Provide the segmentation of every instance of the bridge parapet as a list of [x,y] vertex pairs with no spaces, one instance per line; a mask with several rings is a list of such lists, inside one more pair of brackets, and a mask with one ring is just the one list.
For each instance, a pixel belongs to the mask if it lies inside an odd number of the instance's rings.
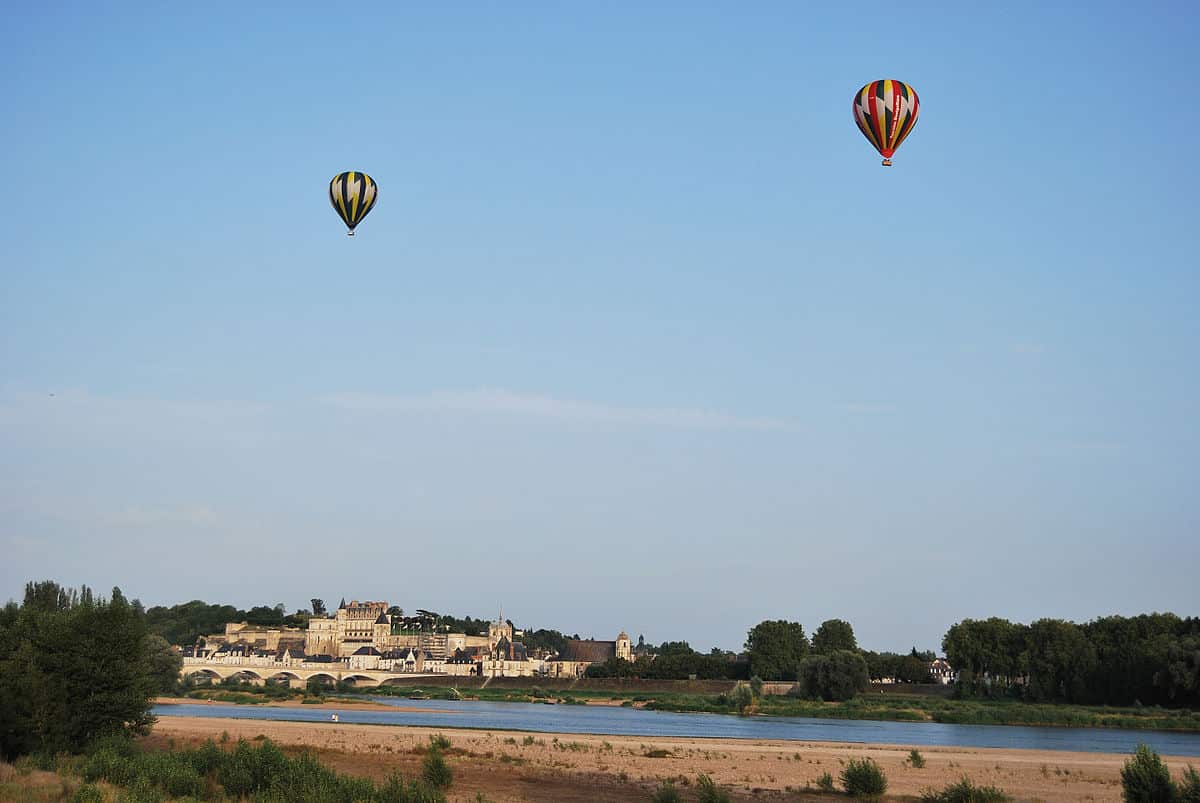
[[406,682],[428,677],[438,677],[431,673],[410,673],[380,670],[367,670],[351,669],[344,663],[277,661],[255,658],[230,657],[216,661],[184,657],[180,673],[181,678],[192,676],[207,677],[215,681],[224,682],[232,678],[246,679],[258,686],[269,681],[287,684],[292,687],[303,687],[313,678],[329,685],[344,681],[358,686],[371,687],[389,683]]

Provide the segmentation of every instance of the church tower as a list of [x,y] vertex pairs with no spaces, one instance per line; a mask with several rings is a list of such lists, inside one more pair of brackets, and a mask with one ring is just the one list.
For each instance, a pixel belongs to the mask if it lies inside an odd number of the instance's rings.
[[618,636],[615,645],[615,656],[616,658],[631,662],[633,661],[631,644],[629,636],[623,631]]

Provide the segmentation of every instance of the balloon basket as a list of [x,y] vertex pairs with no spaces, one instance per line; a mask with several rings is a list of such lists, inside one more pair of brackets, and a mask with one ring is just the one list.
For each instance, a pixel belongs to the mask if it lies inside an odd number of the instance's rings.
[[347,233],[347,236],[351,237],[355,236],[355,232],[353,230],[349,230]]
[[884,166],[888,166],[888,167],[892,166],[892,160],[889,158],[884,158],[881,164]]

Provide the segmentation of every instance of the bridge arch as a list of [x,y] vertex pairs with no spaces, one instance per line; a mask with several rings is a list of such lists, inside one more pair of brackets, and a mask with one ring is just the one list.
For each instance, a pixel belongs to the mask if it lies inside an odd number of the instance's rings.
[[182,673],[184,678],[190,678],[195,681],[202,680],[212,683],[220,682],[222,678],[221,674],[216,670],[211,668],[200,668],[190,671],[185,671]]
[[343,681],[357,687],[361,687],[376,686],[380,685],[378,680],[372,677],[362,674],[351,674],[344,677]]
[[323,672],[314,672],[308,676],[308,681],[312,681],[315,680],[325,686],[332,686],[336,684],[337,678],[331,674]]
[[299,675],[293,672],[287,671],[280,671],[265,678],[267,684],[291,686],[296,686],[303,685],[303,681]]

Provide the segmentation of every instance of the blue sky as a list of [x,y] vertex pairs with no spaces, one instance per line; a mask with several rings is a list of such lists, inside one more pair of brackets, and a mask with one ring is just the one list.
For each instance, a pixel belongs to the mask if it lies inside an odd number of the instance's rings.
[[[962,617],[1069,618],[1160,610],[1199,613],[1200,265],[1195,246],[1198,17],[1189,3],[1093,4],[1088,13],[1036,3],[997,6],[744,4],[466,5],[452,11],[364,3],[348,8],[219,5],[179,13],[119,4],[26,7],[9,14],[0,85],[10,113],[0,131],[0,365],[0,599],[36,577],[122,589],[151,605],[199,598],[242,605],[360,597],[484,617],[502,607],[517,623],[610,638],[618,631],[736,649],[758,620],[846,618],[874,649],[937,648],[947,627]],[[921,93],[921,119],[887,171],[853,124],[849,101],[861,84],[884,76],[905,80]],[[349,168],[369,171],[381,188],[377,206],[351,240],[327,203],[329,177]]]

